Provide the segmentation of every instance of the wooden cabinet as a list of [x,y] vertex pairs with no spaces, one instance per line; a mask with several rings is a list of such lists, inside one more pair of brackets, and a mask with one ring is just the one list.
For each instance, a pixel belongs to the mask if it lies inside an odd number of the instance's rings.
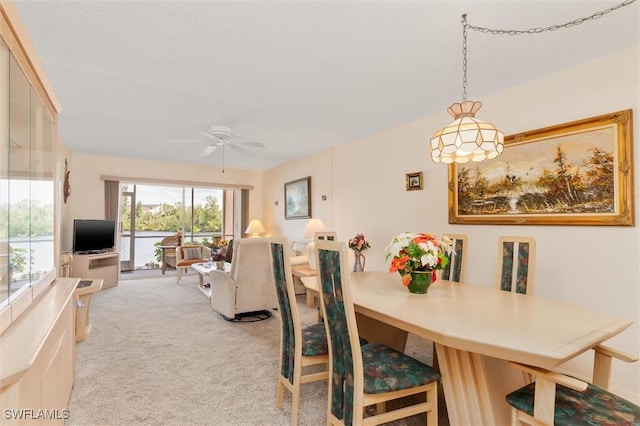
[[103,279],[103,289],[115,286],[118,282],[119,272],[119,254],[116,252],[108,252],[110,253],[90,254],[73,254],[71,275],[75,277],[90,279]]
[[74,382],[75,360],[74,291],[79,279],[60,278],[47,287],[27,309],[0,337],[0,405],[3,409],[1,423],[10,425],[49,424],[63,424],[69,413],[66,408]]

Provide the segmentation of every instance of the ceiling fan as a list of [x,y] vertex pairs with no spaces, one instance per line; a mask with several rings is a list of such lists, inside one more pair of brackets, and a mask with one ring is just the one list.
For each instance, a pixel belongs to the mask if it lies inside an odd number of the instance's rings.
[[[207,156],[220,147],[223,149],[226,147],[236,151],[246,152],[248,150],[243,146],[255,148],[263,148],[266,146],[259,142],[235,138],[230,127],[218,125],[210,125],[207,130],[199,133],[206,139],[203,140],[209,144],[200,154],[200,156]],[[202,142],[202,140],[174,140],[171,142]]]
[[[210,125],[206,131],[200,132],[208,146],[198,155],[203,156],[207,156],[211,154],[220,147],[222,151],[222,171],[224,174],[224,151],[226,147],[239,152],[250,152],[244,147],[261,148],[265,148],[265,145],[259,142],[237,138],[233,134],[230,127],[219,125]],[[173,140],[169,142],[202,142],[202,140]]]

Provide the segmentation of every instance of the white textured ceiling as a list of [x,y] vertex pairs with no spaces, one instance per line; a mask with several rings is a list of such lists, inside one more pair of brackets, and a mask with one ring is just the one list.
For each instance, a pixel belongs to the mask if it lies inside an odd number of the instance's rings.
[[[623,0],[575,1],[206,1],[50,1],[14,1],[63,108],[58,129],[63,140],[73,151],[221,166],[221,149],[204,158],[198,155],[207,145],[200,133],[211,124],[230,126],[238,136],[264,143],[265,149],[251,148],[248,154],[225,149],[225,167],[262,170],[441,111],[462,98],[462,36],[461,15],[466,12],[469,24],[511,30],[559,24],[609,8]],[[637,2],[598,19],[568,29],[523,36],[499,36],[470,31],[468,35],[468,100],[480,100],[483,96],[639,43],[640,14]],[[602,78],[615,78],[615,70]],[[168,142],[177,139],[196,142]]]

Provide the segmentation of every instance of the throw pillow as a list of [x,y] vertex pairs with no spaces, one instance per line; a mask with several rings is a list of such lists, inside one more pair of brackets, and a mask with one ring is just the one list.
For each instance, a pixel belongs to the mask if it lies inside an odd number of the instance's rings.
[[200,259],[202,258],[201,249],[200,247],[192,247],[190,248],[184,248],[182,249],[183,259],[186,260]]

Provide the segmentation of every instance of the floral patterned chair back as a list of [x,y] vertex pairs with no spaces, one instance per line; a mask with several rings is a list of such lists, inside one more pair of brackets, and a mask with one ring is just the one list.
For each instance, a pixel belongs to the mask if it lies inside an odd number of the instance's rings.
[[533,237],[503,236],[499,238],[498,246],[497,275],[496,286],[501,290],[525,294],[533,294],[535,270],[536,243]]
[[[367,343],[359,339],[347,264],[347,248],[346,243],[320,240],[316,242],[316,251],[321,305],[329,342],[330,367],[327,424],[338,425],[362,425],[365,407],[376,406],[375,415],[367,416],[367,424],[380,424],[426,411],[429,425],[437,425],[437,381],[441,378],[438,371],[381,343]],[[386,412],[386,401],[420,393],[424,394],[411,405]]]
[[[276,406],[281,409],[283,405],[283,392],[286,387],[292,394],[291,425],[295,425],[298,421],[299,403],[301,395],[301,384],[314,381],[328,379],[327,367],[329,360],[327,340],[324,324],[320,322],[303,327],[300,320],[290,266],[289,253],[289,245],[286,239],[281,237],[271,237],[271,248],[274,278],[281,320],[281,352],[278,379]],[[303,367],[324,363],[325,368],[306,374],[302,374]]]
[[467,235],[463,234],[444,234],[452,240],[453,244],[454,253],[446,254],[446,256],[449,260],[448,266],[441,270],[440,275],[441,279],[460,283],[464,283],[465,269],[464,267],[465,263],[464,261],[467,248]]
[[315,233],[314,238],[316,240],[337,241],[337,233],[332,231],[320,231]]

